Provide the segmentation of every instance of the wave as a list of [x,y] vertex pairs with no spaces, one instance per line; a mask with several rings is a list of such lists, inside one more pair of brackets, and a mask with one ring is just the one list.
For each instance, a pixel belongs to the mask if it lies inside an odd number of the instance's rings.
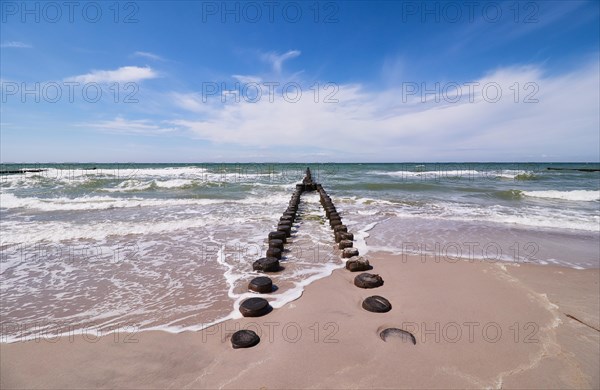
[[517,209],[498,205],[485,207],[481,205],[439,202],[435,204],[430,204],[426,207],[405,207],[393,209],[394,214],[401,218],[422,218],[435,220],[439,219],[470,222],[475,221],[480,221],[504,224],[511,224],[553,229],[569,229],[599,232],[600,216],[573,210],[539,207],[525,207]]
[[155,180],[143,181],[131,179],[122,182],[113,188],[100,188],[99,192],[134,192],[151,191],[160,189],[173,190],[188,190],[221,187],[225,185],[230,185],[237,184],[241,186],[245,189],[251,189],[254,187],[264,187],[288,190],[295,188],[296,183],[287,184],[273,183],[264,183],[256,182],[252,183],[244,182],[240,183],[219,181],[198,180],[188,179]]
[[600,190],[573,190],[569,191],[549,190],[543,191],[522,191],[522,194],[529,197],[551,199],[555,199],[573,201],[600,201]]
[[512,190],[496,191],[491,194],[493,197],[505,200],[520,200],[527,197],[532,198],[548,199],[572,201],[600,201],[600,191],[590,190],[573,190],[569,191],[549,190],[528,191],[511,189]]
[[282,193],[277,193],[266,196],[254,196],[241,199],[221,198],[187,198],[163,199],[127,198],[120,198],[108,196],[86,196],[75,198],[60,197],[52,198],[22,197],[18,197],[11,193],[0,193],[0,208],[5,209],[16,209],[20,208],[47,211],[102,210],[119,208],[146,207],[196,205],[208,205],[232,203],[264,205],[283,204],[287,201],[289,195]]
[[[178,231],[188,231],[192,229],[205,227],[218,220],[211,220],[206,216],[172,221],[154,221],[150,223],[126,222],[105,222],[92,224],[76,224],[69,222],[20,222],[18,226],[8,223],[3,223],[2,228],[4,232],[2,239],[2,244],[15,243],[58,242],[72,240],[95,240],[100,241],[105,240],[109,237],[158,234],[170,233]],[[235,222],[243,222],[241,220]]]
[[[53,286],[60,286],[61,294],[78,295],[90,274],[96,282],[105,280],[115,286],[104,300],[97,296],[74,309],[75,315],[63,318],[77,331],[87,323],[94,321],[96,329],[109,329],[111,324],[135,322],[141,330],[160,330],[176,333],[188,330],[199,330],[229,318],[240,318],[239,305],[245,298],[257,296],[246,288],[249,277],[258,275],[248,268],[247,257],[253,257],[252,253],[238,252],[238,248],[261,246],[268,227],[280,209],[273,201],[286,203],[290,193],[282,193],[242,200],[249,203],[262,202],[258,209],[251,203],[242,208],[232,205],[231,212],[221,209],[218,214],[207,210],[200,216],[188,217],[185,212],[164,221],[160,216],[150,216],[152,220],[102,221],[92,224],[45,221],[13,221],[4,224],[2,239],[8,240],[3,245],[42,242],[41,249],[51,251],[56,262],[15,259],[15,264],[0,264],[15,268],[10,281],[15,288],[2,284],[13,297],[19,297],[29,293],[27,284],[12,276],[44,273],[53,275]],[[313,224],[313,229],[298,231],[298,246],[304,240],[328,251],[313,260],[310,253],[289,251],[293,264],[279,280],[279,289],[268,297],[271,306],[278,308],[300,297],[307,285],[330,274],[336,269],[345,267],[339,256],[329,255],[331,230],[327,225]],[[131,243],[136,255],[123,262],[115,263],[115,268],[125,264],[132,272],[118,272],[112,270],[110,257],[123,242]],[[107,263],[95,252],[92,260],[79,263],[79,243],[82,238],[95,241],[93,248],[106,249]],[[73,247],[66,243],[74,254],[70,267],[85,267],[86,272],[66,271],[58,251],[65,246],[48,244],[65,240],[77,240]],[[54,312],[45,305],[33,305],[39,311],[36,320],[46,325],[46,333],[59,334],[50,317]],[[303,199],[305,211],[310,214],[318,211],[323,214],[317,194],[310,194]],[[191,305],[184,307],[171,297],[185,297],[184,290],[200,291],[201,299],[194,297]],[[202,275],[189,277],[193,272],[178,271],[196,269],[198,261],[202,261],[208,255]],[[12,342],[27,339],[32,333],[5,336],[4,341]],[[52,296],[51,304],[58,308],[68,306],[56,296]],[[211,249],[220,248],[216,254],[201,247],[203,243],[214,243]],[[169,284],[162,287],[158,284],[145,282],[157,277]],[[10,253],[14,258],[21,255],[17,248],[11,247]],[[219,297],[222,307],[210,296],[211,292]],[[224,277],[205,277],[212,274],[208,270]],[[173,283],[179,286],[174,289],[169,286]],[[224,291],[223,280],[227,283]]]
[[390,182],[368,183],[353,183],[336,185],[335,190],[351,190],[384,191],[400,190],[420,192],[421,191],[439,190],[439,184],[434,183],[414,182],[402,181],[400,182]]
[[158,189],[188,189],[208,187],[215,187],[232,184],[273,185],[288,185],[296,182],[295,178],[288,177],[282,172],[275,172],[221,171],[215,170],[211,171],[206,168],[194,167],[137,168],[124,166],[126,167],[112,169],[104,168],[96,170],[77,169],[39,168],[45,170],[41,172],[29,173],[18,175],[4,175],[0,177],[0,184],[3,188],[26,189],[43,189],[51,191],[64,190],[76,192],[129,192],[150,191]]
[[[376,216],[384,217],[388,215],[392,215],[402,218],[419,218],[433,220],[448,220],[469,222],[476,221],[488,222],[507,225],[517,225],[551,229],[566,229],[596,232],[600,232],[600,215],[586,210],[529,205],[522,203],[517,207],[510,205],[488,205],[484,204],[451,202],[438,200],[430,201],[421,199],[388,201],[365,198],[347,197],[336,199],[336,203],[344,211],[360,218],[372,218]],[[492,196],[509,200],[519,200],[525,197],[522,191],[516,190],[494,192]],[[370,211],[365,216],[364,210]]]
[[539,176],[532,173],[519,173],[514,176],[514,179],[519,180],[525,181],[526,180],[534,180],[539,179]]
[[150,191],[160,189],[166,189],[170,190],[179,189],[191,189],[205,187],[219,186],[223,183],[218,183],[198,180],[188,179],[155,180],[143,181],[132,179],[123,181],[114,187],[102,187],[98,189],[101,192],[135,192]]
[[108,196],[86,196],[73,199],[64,197],[48,198],[22,197],[18,197],[11,193],[2,193],[0,196],[1,209],[16,209],[20,208],[29,209],[35,209],[45,211],[64,211],[87,210],[100,210],[118,208],[155,206],[173,205],[202,204],[208,204],[223,203],[225,200],[209,199],[165,199],[161,200],[155,199],[129,198],[116,198]]
[[522,191],[520,190],[506,190],[504,191],[497,191],[492,194],[492,196],[500,199],[507,200],[519,200],[523,198],[524,196]]
[[484,171],[470,170],[445,170],[423,171],[408,171],[404,170],[396,171],[372,171],[368,173],[379,175],[385,175],[394,177],[409,178],[431,178],[435,179],[446,178],[463,178],[467,179],[480,178],[491,178],[495,179],[500,178],[504,178],[518,180],[534,180],[540,177],[533,172],[520,170],[496,170]]

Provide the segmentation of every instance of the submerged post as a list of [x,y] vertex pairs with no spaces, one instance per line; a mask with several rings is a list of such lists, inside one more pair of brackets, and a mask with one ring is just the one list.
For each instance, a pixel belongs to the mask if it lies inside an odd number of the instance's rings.
[[312,179],[312,175],[309,167],[307,167],[305,174],[305,176],[302,183],[304,192],[305,191],[315,191],[317,188],[317,183],[314,183]]

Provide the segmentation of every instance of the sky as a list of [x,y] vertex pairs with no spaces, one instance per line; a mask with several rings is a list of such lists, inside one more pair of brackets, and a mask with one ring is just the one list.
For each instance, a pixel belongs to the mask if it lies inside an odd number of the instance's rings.
[[0,2],[1,162],[457,162],[600,161],[600,1],[350,1],[342,2],[320,1],[144,1]]

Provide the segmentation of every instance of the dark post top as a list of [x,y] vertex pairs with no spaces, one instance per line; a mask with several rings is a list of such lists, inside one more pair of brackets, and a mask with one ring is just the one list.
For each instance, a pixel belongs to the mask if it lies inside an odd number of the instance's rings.
[[317,183],[314,183],[312,177],[311,172],[309,167],[307,167],[306,172],[306,174],[302,182],[304,191],[312,191],[316,190],[316,187]]

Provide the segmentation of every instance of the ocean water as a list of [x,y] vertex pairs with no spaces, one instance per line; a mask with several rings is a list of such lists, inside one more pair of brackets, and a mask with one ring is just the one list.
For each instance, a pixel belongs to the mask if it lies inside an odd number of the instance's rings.
[[[173,332],[197,330],[229,318],[239,317],[238,304],[253,293],[247,291],[247,282],[258,274],[252,270],[252,262],[265,254],[267,233],[274,229],[307,165],[331,196],[349,230],[355,234],[355,246],[367,257],[379,251],[419,255],[422,262],[454,262],[458,260],[550,264],[582,269],[600,267],[600,172],[581,172],[572,168],[598,168],[598,164],[530,163],[404,164],[272,164],[2,164],[0,170],[37,169],[41,172],[0,175],[0,265],[1,341],[8,342],[82,332],[103,333],[130,328],[138,330],[159,329]],[[301,211],[282,263],[285,270],[272,276],[278,289],[267,297],[276,308],[300,296],[305,286],[343,266],[316,193],[302,195]]]

